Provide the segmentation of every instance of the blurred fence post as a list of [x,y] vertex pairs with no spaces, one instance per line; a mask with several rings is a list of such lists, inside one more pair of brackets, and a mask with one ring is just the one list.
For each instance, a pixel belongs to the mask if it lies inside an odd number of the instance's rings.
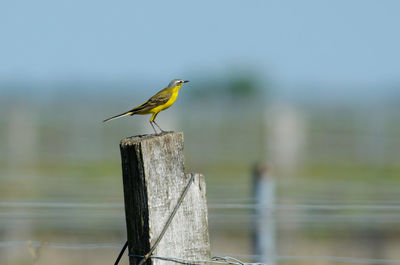
[[275,190],[276,186],[274,178],[268,173],[268,167],[264,166],[256,165],[253,171],[253,190],[255,210],[255,216],[253,228],[253,250],[258,259],[254,261],[271,265],[275,264],[276,249],[275,244],[275,220],[273,214],[275,202]]
[[[139,255],[143,256],[148,253],[150,249],[159,236],[164,227],[166,222],[177,203],[190,178],[190,174],[184,174],[183,137],[183,133],[173,132],[159,135],[136,136],[122,139],[120,145],[122,164],[126,220],[130,265],[137,265],[142,259],[130,255]],[[194,181],[191,185],[184,200],[153,254],[157,256],[170,257],[185,259],[210,259],[210,249],[207,216],[207,209],[205,192],[205,181],[202,175],[196,173]],[[145,264],[169,264],[170,262],[157,259],[149,259]]]

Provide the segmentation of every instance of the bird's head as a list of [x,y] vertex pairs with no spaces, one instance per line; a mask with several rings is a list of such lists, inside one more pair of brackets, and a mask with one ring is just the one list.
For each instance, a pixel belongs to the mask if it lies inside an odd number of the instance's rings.
[[181,87],[184,83],[188,83],[189,82],[188,80],[174,79],[169,83],[168,88]]

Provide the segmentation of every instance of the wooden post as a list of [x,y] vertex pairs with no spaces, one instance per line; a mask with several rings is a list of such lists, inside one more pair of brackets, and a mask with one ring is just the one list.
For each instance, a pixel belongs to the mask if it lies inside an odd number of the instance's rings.
[[[166,222],[189,181],[190,174],[184,174],[183,133],[168,132],[161,135],[148,135],[131,137],[122,139],[120,145],[122,164],[126,220],[129,255],[146,255],[159,236]],[[196,174],[195,179],[168,229],[153,253],[154,256],[171,257],[185,259],[210,259],[210,247],[208,229],[205,181],[202,175]],[[149,259],[145,264],[170,264],[170,262],[157,259]],[[142,259],[130,256],[130,265],[136,265]]]
[[276,253],[275,238],[275,220],[273,214],[274,214],[275,198],[275,179],[270,175],[266,166],[262,166],[256,165],[253,172],[253,187],[255,210],[255,218],[253,228],[253,249],[257,257],[256,262],[264,263],[270,265],[276,264],[275,257]]

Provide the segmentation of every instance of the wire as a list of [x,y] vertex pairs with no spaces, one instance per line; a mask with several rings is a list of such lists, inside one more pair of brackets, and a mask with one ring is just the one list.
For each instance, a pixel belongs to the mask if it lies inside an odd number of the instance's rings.
[[[5,247],[26,247],[31,246],[36,247],[64,249],[76,250],[89,249],[118,248],[120,247],[120,243],[87,243],[83,244],[79,243],[57,243],[33,241],[4,241],[0,243],[0,248]],[[374,259],[350,257],[330,256],[289,256],[283,255],[281,256],[271,256],[271,259],[286,261],[287,260],[301,261],[299,260],[322,261],[330,261],[347,263],[368,264],[400,264],[400,260],[384,259]],[[207,263],[221,264],[252,265],[258,264],[261,265],[266,265],[261,263],[248,263],[240,261],[236,258],[229,257],[228,254],[221,257],[214,257],[210,260],[196,260],[182,259],[169,257],[151,256],[148,258],[158,259],[183,264],[188,264],[195,265]],[[260,257],[257,255],[253,255],[235,254],[238,256],[247,259],[256,259]],[[130,256],[141,258],[145,256],[131,254]],[[233,263],[236,259],[237,263]]]
[[[279,260],[301,260],[324,261],[331,261],[347,263],[368,264],[383,264],[381,265],[390,264],[400,264],[400,260],[378,259],[358,258],[348,257],[326,256],[273,256],[274,259]],[[198,259],[186,259],[170,257],[155,256],[151,256],[148,258],[156,259],[173,262],[181,264],[189,265],[212,264],[217,264],[240,265],[268,265],[263,263],[252,263],[244,262],[236,258],[228,256],[219,257],[221,256],[216,256],[210,259],[204,259],[206,260]],[[129,256],[138,257],[142,257],[144,256],[130,254]]]
[[154,244],[151,248],[150,250],[139,263],[139,265],[143,265],[143,263],[147,261],[148,257],[152,254],[155,249],[156,248],[163,237],[166,231],[179,208],[189,189],[194,179],[195,174],[194,173],[190,173],[191,175],[189,182],[184,190],[177,203],[173,211],[169,217],[162,231]]
[[114,264],[114,265],[118,265],[118,264],[120,260],[128,245],[128,241],[126,241],[117,258]]
[[[387,210],[396,211],[400,211],[400,205],[390,204],[314,204],[276,204],[268,205],[248,203],[208,203],[208,209],[257,209],[270,208],[276,210],[366,210],[383,211]],[[0,207],[7,208],[99,208],[101,209],[106,208],[110,209],[114,208],[123,209],[124,205],[117,203],[69,203],[47,202],[0,202]],[[226,201],[233,201],[236,199],[226,199]],[[389,201],[392,203],[397,203],[397,201]]]
[[[188,183],[180,197],[173,211],[169,217],[160,234],[156,241],[151,248],[147,254],[143,256],[142,257],[141,262],[140,260],[139,265],[143,265],[152,254],[160,242],[168,228],[185,197],[194,179],[195,175],[194,173],[190,173],[191,177]],[[128,245],[128,241],[127,240],[120,252],[114,264],[114,265],[118,265],[119,262]]]
[[285,210],[363,210],[386,211],[388,210],[393,211],[400,211],[400,205],[344,205],[338,204],[334,205],[326,204],[322,205],[316,204],[296,204],[298,205],[278,204],[266,205],[260,204],[208,204],[208,209],[262,209]]
[[30,245],[34,247],[43,246],[49,248],[72,249],[70,250],[92,249],[113,248],[118,248],[120,247],[120,243],[84,243],[86,244],[78,243],[54,243],[35,241],[2,241],[4,242],[0,242],[0,248],[15,247],[27,246]]
[[117,203],[82,203],[78,202],[74,203],[49,202],[0,202],[0,207],[9,208],[34,208],[32,207],[39,208],[123,208],[124,206],[123,204]]

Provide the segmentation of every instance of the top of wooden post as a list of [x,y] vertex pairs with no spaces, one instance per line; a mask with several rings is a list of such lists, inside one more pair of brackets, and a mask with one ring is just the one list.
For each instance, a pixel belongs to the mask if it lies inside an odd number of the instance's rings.
[[129,145],[133,145],[139,143],[143,141],[150,141],[159,139],[159,140],[164,138],[173,135],[175,135],[183,139],[183,133],[181,132],[163,132],[165,133],[157,134],[149,134],[141,135],[126,137],[122,139],[121,138],[120,145],[122,146]]

